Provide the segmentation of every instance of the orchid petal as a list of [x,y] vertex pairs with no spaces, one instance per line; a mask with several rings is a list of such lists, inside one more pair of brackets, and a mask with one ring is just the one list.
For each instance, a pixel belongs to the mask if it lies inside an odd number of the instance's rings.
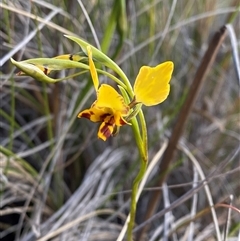
[[99,81],[98,76],[94,63],[92,59],[92,51],[90,46],[87,46],[87,50],[88,54],[89,62],[90,71],[94,86],[96,91],[98,90],[99,85]]
[[135,82],[134,87],[134,91],[136,99],[136,102],[140,102],[147,106],[151,106],[156,105],[164,101],[167,97],[170,91],[170,87],[169,82],[170,81],[174,66],[172,61],[167,61],[154,67],[144,66],[141,68]]
[[129,109],[128,105],[126,105],[123,98],[114,88],[109,85],[105,84],[102,84],[99,89],[98,92],[97,97],[98,97],[96,102],[95,105],[96,107],[101,108],[106,108],[113,111],[111,112],[113,113],[117,112],[121,113],[122,116],[126,116],[128,114],[129,110]]
[[126,124],[131,125],[131,123],[127,122],[121,115],[119,112],[115,112],[117,113],[114,113],[114,117],[116,126],[122,126]]
[[86,118],[92,121],[93,122],[101,122],[105,119],[106,115],[106,113],[104,109],[100,109],[93,107],[89,108],[91,109],[87,109],[82,111],[78,114],[78,118]]
[[99,138],[105,141],[112,135],[114,127],[114,124],[110,124],[103,122],[100,126],[99,128],[98,135]]

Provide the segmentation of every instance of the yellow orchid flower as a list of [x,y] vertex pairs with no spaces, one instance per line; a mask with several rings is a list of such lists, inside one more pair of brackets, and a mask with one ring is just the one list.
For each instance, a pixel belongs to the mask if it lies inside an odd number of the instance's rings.
[[169,84],[173,70],[174,66],[172,61],[168,61],[153,67],[145,66],[141,67],[141,68],[137,77],[135,81],[134,88],[135,98],[134,102],[137,103],[141,103],[147,106],[151,106],[156,105],[162,102],[166,99],[169,94],[170,90],[170,86]]
[[93,81],[97,96],[97,100],[94,102],[90,108],[83,111],[78,114],[78,119],[83,117],[88,119],[94,122],[102,122],[99,128],[98,137],[104,141],[112,135],[114,131],[117,126],[121,126],[127,124],[129,124],[123,117],[127,116],[130,108],[124,101],[123,97],[112,87],[106,84],[102,84],[99,89],[99,82],[97,73],[92,57],[91,47],[88,45],[87,49],[89,60],[89,64],[91,76]]
[[123,97],[112,87],[106,84],[102,84],[99,89],[99,84],[98,75],[94,63],[92,59],[92,51],[90,46],[87,46],[87,50],[89,61],[89,66],[91,75],[96,92],[97,96],[97,100],[92,104],[91,108],[83,111],[78,114],[78,118],[86,118],[94,122],[102,122],[99,129],[98,133],[98,137],[104,141],[111,136],[114,132],[116,126],[121,126],[126,124],[130,124],[123,118],[129,115],[130,111],[136,104],[141,103],[147,106],[151,106],[156,105],[162,102],[166,99],[168,95],[170,90],[170,86],[169,84],[173,70],[174,64],[170,61],[168,61],[158,65],[156,67],[142,66],[138,74],[133,88],[134,94],[134,99],[128,106],[124,101]]

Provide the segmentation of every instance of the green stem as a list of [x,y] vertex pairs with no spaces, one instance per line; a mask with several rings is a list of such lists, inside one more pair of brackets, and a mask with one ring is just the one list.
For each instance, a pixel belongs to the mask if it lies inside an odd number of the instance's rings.
[[136,210],[137,202],[137,193],[139,185],[146,171],[148,163],[148,159],[147,140],[147,130],[144,116],[142,110],[139,111],[139,116],[141,124],[142,132],[142,138],[141,136],[136,118],[132,119],[132,127],[136,141],[139,150],[141,161],[141,166],[139,171],[135,179],[134,180],[132,189],[131,200],[130,220],[128,226],[127,235],[127,239],[128,241],[132,241],[132,232],[134,227],[135,221]]
[[[14,131],[15,123],[14,125],[15,115],[15,91],[14,80],[11,76],[11,109],[10,114],[11,112],[10,116],[11,114],[10,123],[10,134],[9,132],[10,139],[8,147],[9,150],[12,150],[13,148],[13,139]],[[4,171],[6,175],[9,167],[9,158],[8,156],[7,164],[7,166],[6,164]]]
[[103,53],[107,54],[107,53],[109,49],[110,43],[111,45],[111,39],[112,41],[113,37],[117,22],[116,21],[116,16],[118,15],[119,7],[118,1],[115,1],[112,10],[111,14],[109,18],[109,20],[104,32],[104,36],[101,45],[101,49]]
[[[127,239],[128,241],[132,241],[132,232],[134,227],[136,211],[137,201],[137,195],[138,187],[146,171],[147,166],[148,162],[148,156],[147,135],[147,130],[144,116],[142,110],[140,110],[139,113],[139,117],[141,125],[141,134],[139,130],[139,125],[137,121],[136,117],[131,120],[132,125],[132,129],[134,133],[135,139],[139,150],[141,161],[141,166],[139,171],[138,174],[134,180],[132,190],[131,201],[130,220],[128,226],[127,235]],[[134,93],[130,83],[128,79],[125,74],[118,65],[114,64],[115,70],[122,79],[131,98],[135,97],[134,96]],[[142,138],[141,136],[142,133]]]
[[117,3],[118,12],[117,21],[116,21],[117,23],[116,28],[119,38],[117,46],[115,47],[115,51],[112,56],[111,59],[116,59],[122,48],[124,43],[124,41],[127,35],[128,29],[128,24],[127,15],[126,4],[125,0],[121,0],[119,1],[115,1],[115,3]]
[[143,146],[144,152],[146,156],[146,161],[148,161],[148,144],[147,133],[147,129],[144,115],[142,110],[140,110],[139,113],[139,117],[141,125],[142,131],[143,142]]
[[[48,116],[50,116],[51,115],[49,107],[49,101],[47,91],[47,86],[45,82],[43,82],[43,95],[45,115]],[[52,141],[51,142],[51,149],[53,149],[54,145],[53,141],[54,137],[53,133],[52,118],[49,118],[47,121],[47,132],[48,140]]]
[[127,235],[127,239],[128,241],[132,241],[132,233],[134,226],[135,222],[136,208],[137,204],[137,200],[136,200],[138,188],[141,181],[144,176],[145,173],[147,168],[147,162],[145,158],[146,157],[142,157],[141,162],[141,166],[138,174],[134,180],[132,189],[131,202],[130,220],[128,226]]
[[[15,161],[19,162],[24,169],[25,169],[27,173],[31,175],[32,177],[36,177],[38,174],[36,170],[25,160],[19,157],[11,150],[0,145],[0,151],[3,155],[7,156],[8,159],[12,158]],[[8,166],[8,163],[7,164]]]

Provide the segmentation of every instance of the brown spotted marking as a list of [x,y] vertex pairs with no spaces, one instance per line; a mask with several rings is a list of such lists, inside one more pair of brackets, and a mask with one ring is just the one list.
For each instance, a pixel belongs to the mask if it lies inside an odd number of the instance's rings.
[[120,124],[123,125],[128,124],[121,118],[120,120]]
[[100,132],[104,135],[102,136],[106,137],[106,139],[110,137],[112,133],[113,126],[106,123],[105,124],[100,130]]
[[43,71],[45,75],[48,75],[49,71],[48,73],[48,68],[44,67],[44,70]]
[[90,119],[91,115],[90,113],[82,113],[82,114],[77,116],[80,118],[81,117],[85,118]]

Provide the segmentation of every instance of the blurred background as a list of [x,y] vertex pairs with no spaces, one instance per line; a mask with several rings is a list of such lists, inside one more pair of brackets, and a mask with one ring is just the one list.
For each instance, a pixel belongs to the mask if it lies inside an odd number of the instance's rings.
[[[122,127],[118,135],[104,142],[97,138],[98,125],[77,117],[78,112],[90,106],[95,98],[92,81],[88,73],[54,84],[47,84],[27,76],[16,76],[17,69],[10,63],[10,58],[20,61],[31,58],[50,57],[69,53],[73,54],[80,51],[79,45],[64,37],[64,34],[75,35],[100,48],[120,66],[133,84],[142,64],[153,66],[168,60],[173,61],[175,66],[171,83],[171,91],[169,97],[163,104],[149,108],[143,107],[148,130],[149,162],[155,161],[141,195],[137,208],[135,236],[137,241],[144,240],[219,240],[217,229],[221,234],[222,240],[240,240],[240,164],[239,160],[240,122],[239,82],[236,63],[240,56],[234,54],[239,47],[240,27],[239,0],[143,0],[109,1],[51,0],[47,1],[35,0],[2,0],[0,9],[1,73],[0,79],[1,93],[0,127],[1,209],[0,223],[1,240],[91,240],[116,241],[129,212],[132,183],[139,170],[140,160],[132,129],[128,126]],[[226,36],[220,47],[215,60],[198,95],[186,122],[174,156],[169,162],[164,184],[159,187],[158,182],[161,173],[161,148],[167,145],[169,138],[174,135],[173,131],[204,54],[213,35],[225,24],[230,24]],[[162,190],[162,194],[157,203],[157,208],[152,210],[151,216],[155,215],[144,232],[140,235],[140,225],[146,226],[146,213],[152,208],[149,202],[155,190]],[[75,73],[75,69],[51,73],[52,78],[60,78]],[[215,210],[217,225],[213,221],[213,213],[210,199],[216,205]],[[100,80],[114,85],[112,81],[100,75]],[[207,179],[207,189],[203,184],[202,179]]]

